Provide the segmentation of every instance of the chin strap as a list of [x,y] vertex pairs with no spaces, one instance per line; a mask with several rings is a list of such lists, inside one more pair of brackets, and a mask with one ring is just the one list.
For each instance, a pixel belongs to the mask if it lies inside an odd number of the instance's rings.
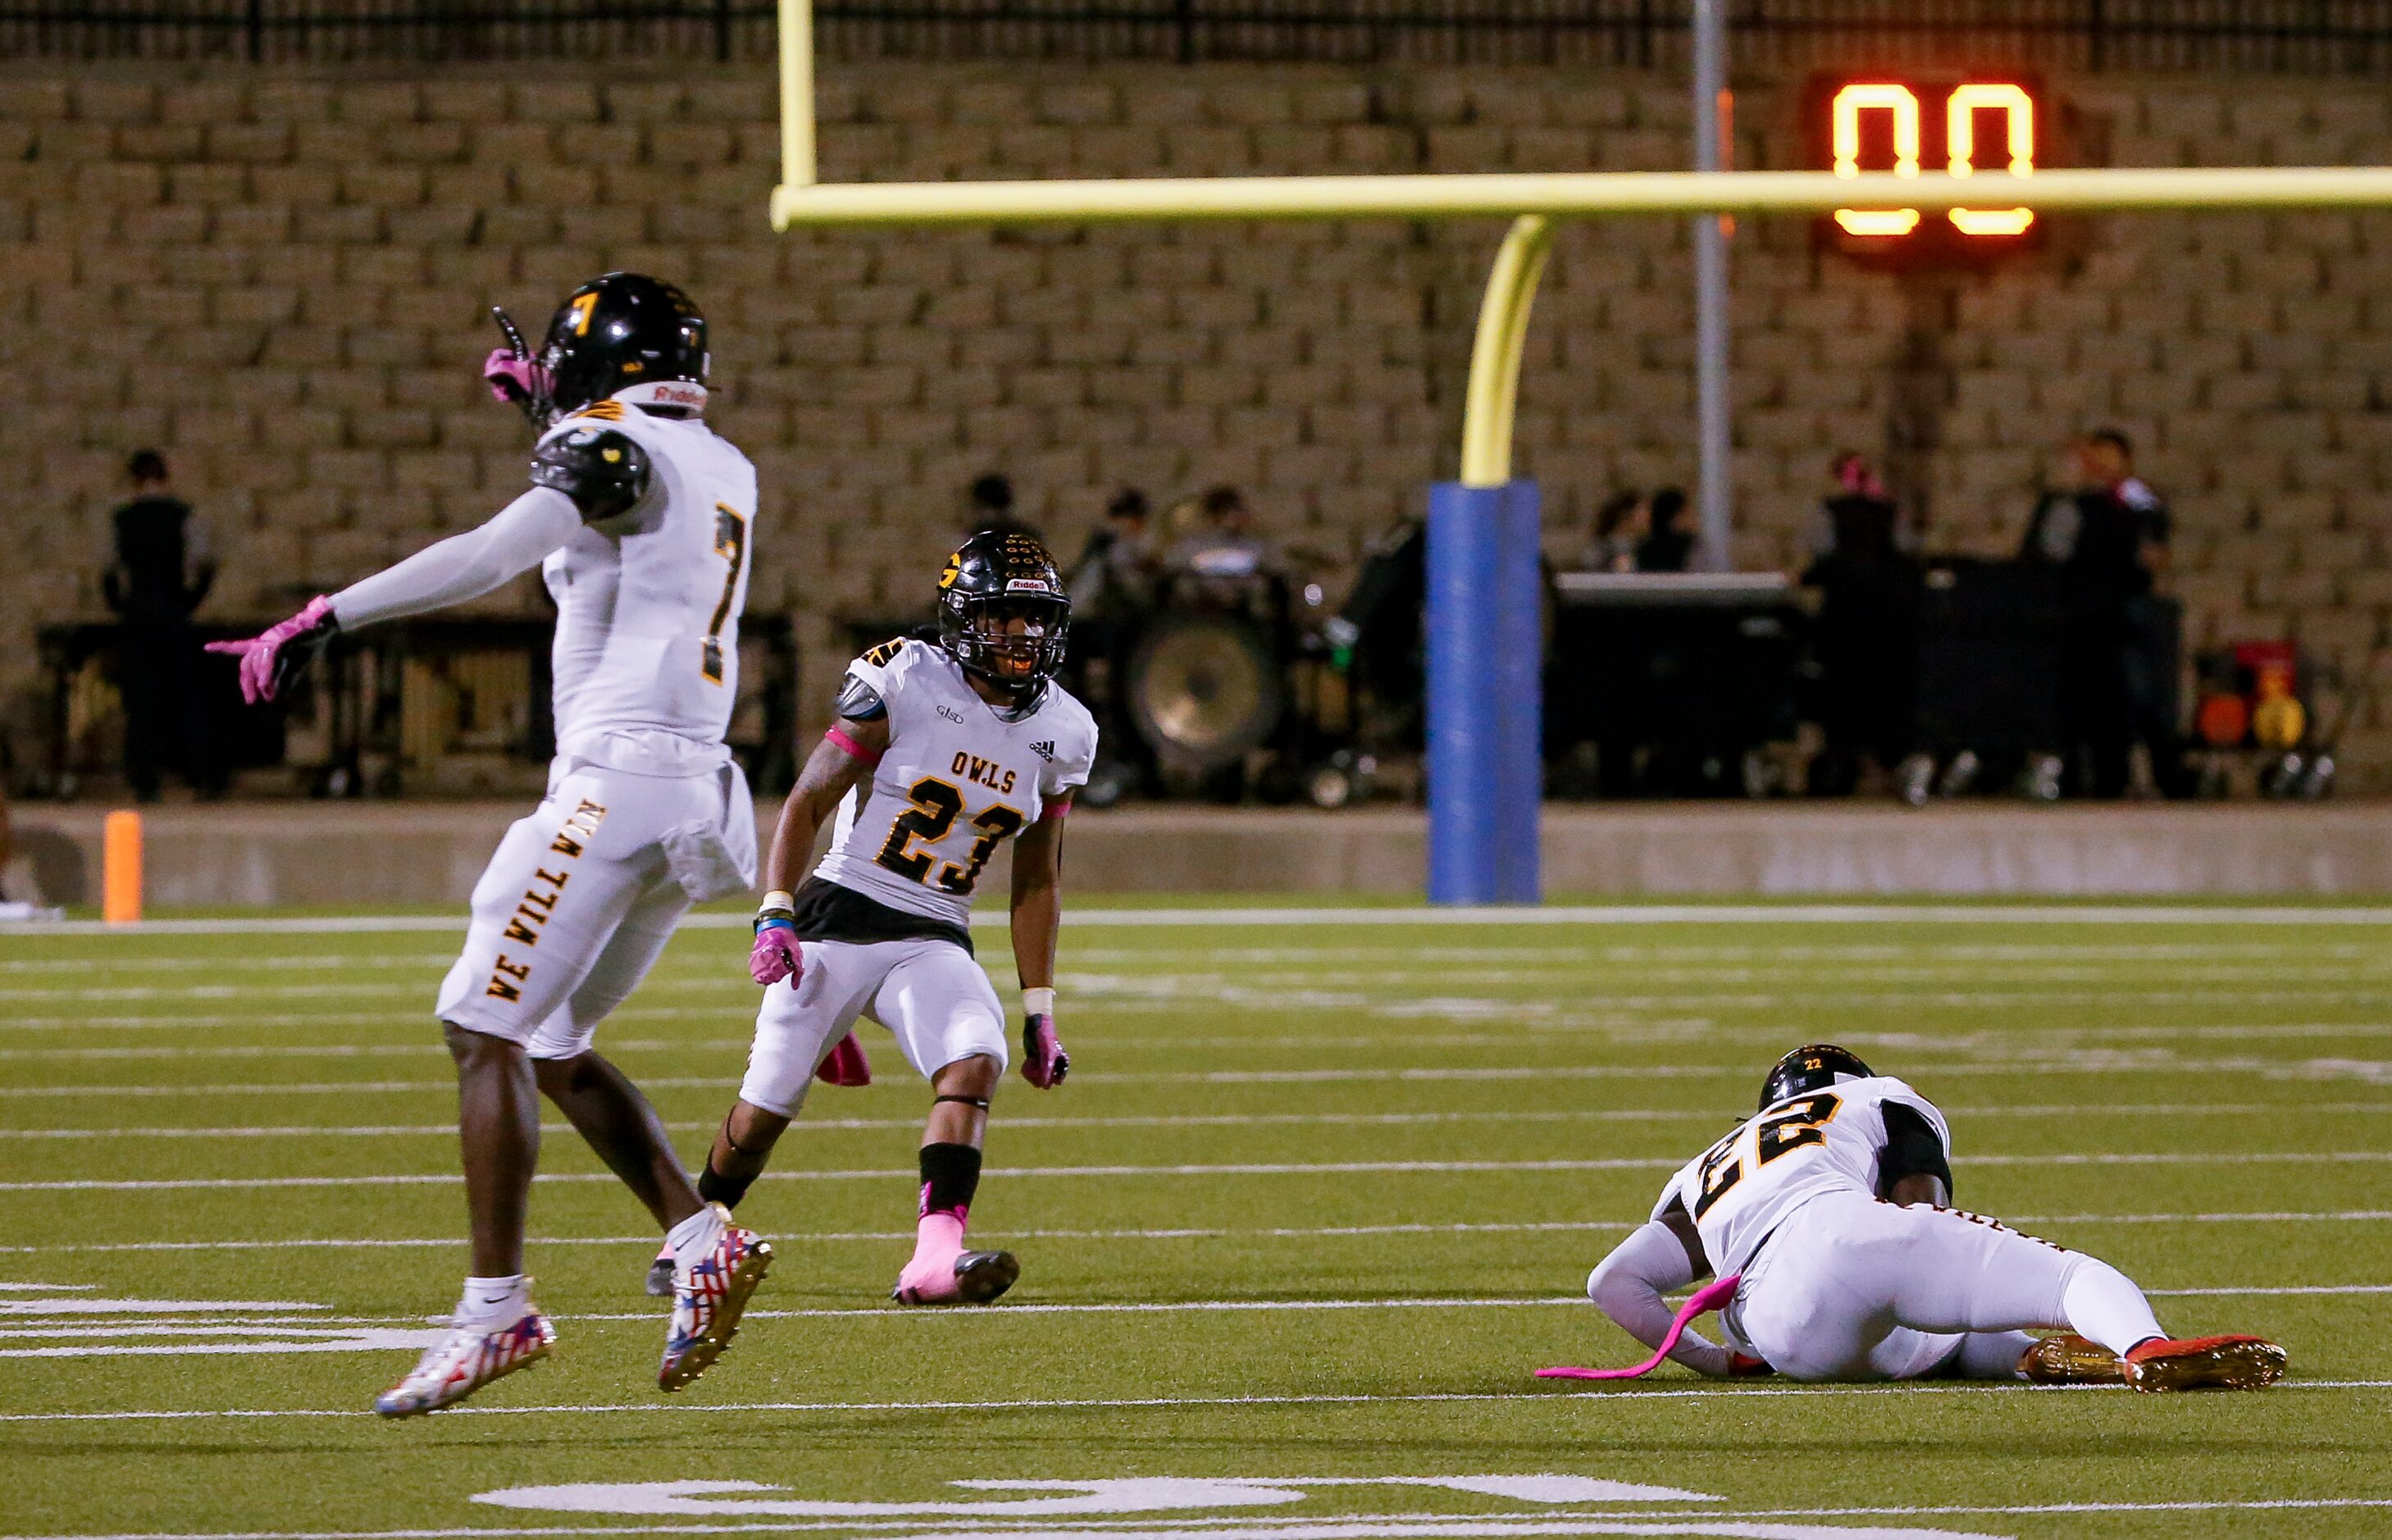
[[535,360],[520,330],[502,307],[492,306],[491,314],[506,340],[506,346],[492,350],[486,359],[483,375],[495,399],[516,404],[537,431],[545,431],[552,419],[553,378],[550,371]]

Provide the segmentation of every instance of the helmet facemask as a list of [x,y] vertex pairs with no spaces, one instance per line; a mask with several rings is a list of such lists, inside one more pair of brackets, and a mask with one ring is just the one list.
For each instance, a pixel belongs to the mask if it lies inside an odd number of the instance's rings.
[[1049,597],[956,595],[942,614],[942,642],[964,670],[1013,694],[1018,703],[1027,703],[1061,664],[1068,631],[1068,605]]

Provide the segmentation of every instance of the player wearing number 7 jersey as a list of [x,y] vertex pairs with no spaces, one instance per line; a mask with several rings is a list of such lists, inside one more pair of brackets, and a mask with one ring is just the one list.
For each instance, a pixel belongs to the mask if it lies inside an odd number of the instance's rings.
[[[758,918],[749,971],[767,988],[740,1096],[721,1126],[699,1187],[708,1197],[734,1206],[761,1171],[773,1144],[795,1116],[815,1072],[861,1014],[883,1024],[935,1093],[919,1150],[918,1245],[892,1291],[905,1304],[984,1303],[1010,1287],[1019,1267],[1008,1252],[964,1250],[968,1211],[979,1181],[987,1110],[1009,1055],[1002,1009],[989,979],[972,957],[970,901],[993,855],[1011,839],[1011,944],[1025,1007],[1022,1076],[1041,1090],[1061,1082],[1070,1065],[1055,1029],[1054,980],[1063,818],[1093,763],[1098,734],[1089,711],[1051,679],[1064,654],[1070,603],[1048,552],[1023,534],[976,535],[950,558],[938,584],[939,643],[902,639],[873,648],[851,664],[831,727],[788,798],[766,862],[767,897]],[[838,819],[827,855],[794,894],[795,875],[834,808]]]
[[[1801,1380],[1885,1380],[1932,1377],[2125,1384],[2140,1390],[2263,1388],[2282,1374],[2284,1350],[2256,1336],[2168,1338],[2138,1287],[2110,1265],[1946,1206],[1952,1188],[1944,1115],[1903,1080],[1877,1075],[1847,1050],[1817,1044],[1787,1053],[1766,1078],[1758,1113],[1674,1175],[1648,1221],[1606,1258],[1588,1280],[1588,1294],[1631,1336],[1659,1349],[1674,1320],[1662,1294],[1716,1271],[1726,1348],[1687,1331],[1668,1356],[1713,1377],[1775,1371]],[[1554,1371],[1546,1374],[1613,1378],[1619,1371]],[[2068,1328],[2062,1335],[2035,1338],[2027,1328]]]
[[750,886],[757,858],[752,800],[723,739],[737,695],[737,624],[746,594],[758,482],[749,461],[705,424],[707,339],[704,319],[678,288],[637,274],[613,273],[576,291],[557,311],[537,358],[500,315],[512,346],[491,354],[484,373],[497,396],[520,405],[540,431],[526,490],[489,521],[309,606],[257,638],[233,645],[249,700],[274,698],[333,633],[462,603],[539,567],[557,607],[552,657],[556,753],[544,803],[506,834],[474,892],[467,941],[439,992],[436,1011],[457,1065],[473,1267],[449,1331],[375,1406],[385,1416],[429,1413],[545,1354],[554,1338],[523,1272],[524,1229],[539,1141],[539,1093],[550,1097],[652,1213],[674,1251],[675,1306],[658,1378],[668,1391],[695,1380],[723,1349],[772,1252],[699,1196],[644,1097],[591,1046],[595,1027],[642,980],[690,904]]

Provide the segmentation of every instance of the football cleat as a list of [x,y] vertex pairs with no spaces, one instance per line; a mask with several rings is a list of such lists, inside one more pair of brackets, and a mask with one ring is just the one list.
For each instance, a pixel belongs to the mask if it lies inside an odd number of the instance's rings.
[[674,1283],[675,1259],[671,1247],[668,1243],[651,1262],[645,1277],[644,1287],[646,1295],[657,1298],[670,1298],[675,1294]]
[[2062,1333],[2039,1339],[2022,1355],[2018,1367],[2022,1377],[2034,1384],[2050,1385],[2124,1384],[2128,1377],[2126,1364],[2107,1349],[2077,1334]]
[[493,1329],[455,1325],[441,1341],[425,1351],[413,1370],[375,1400],[376,1414],[392,1418],[423,1415],[462,1401],[485,1386],[548,1355],[556,1338],[549,1319],[532,1309],[510,1325]]
[[727,1210],[723,1210],[725,1224],[715,1245],[702,1259],[686,1270],[676,1270],[673,1312],[658,1376],[660,1389],[675,1392],[697,1379],[730,1345],[748,1300],[769,1270],[774,1253],[755,1233],[729,1222]]
[[2283,1376],[2289,1356],[2282,1347],[2253,1335],[2229,1335],[2186,1339],[2152,1338],[2130,1350],[2124,1360],[2126,1382],[2138,1391],[2153,1392],[2204,1390],[2260,1390]]
[[907,1267],[890,1294],[893,1299],[907,1305],[986,1304],[1004,1295],[1018,1279],[1020,1266],[1012,1253],[1000,1250],[965,1252],[956,1259],[950,1269]]

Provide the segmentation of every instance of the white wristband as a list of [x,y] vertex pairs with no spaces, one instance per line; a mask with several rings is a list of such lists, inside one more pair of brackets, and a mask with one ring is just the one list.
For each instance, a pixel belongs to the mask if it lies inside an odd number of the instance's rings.
[[1024,1014],[1052,1016],[1055,1009],[1056,991],[1052,986],[1025,988],[1021,991]]
[[794,908],[794,899],[790,893],[781,890],[775,890],[766,894],[760,907],[760,913],[777,909],[789,910]]

